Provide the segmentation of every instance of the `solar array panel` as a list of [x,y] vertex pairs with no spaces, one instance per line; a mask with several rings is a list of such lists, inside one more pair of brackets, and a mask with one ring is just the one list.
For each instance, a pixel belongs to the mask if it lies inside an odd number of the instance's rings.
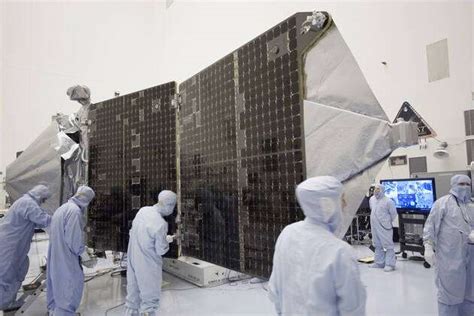
[[182,250],[184,254],[254,275],[270,276],[275,242],[283,227],[303,217],[296,202],[294,188],[305,178],[304,167],[302,127],[302,92],[303,88],[302,59],[304,51],[318,36],[318,32],[301,34],[300,26],[310,13],[298,13],[269,30],[184,82],[179,87],[181,97],[180,128],[182,222],[184,235]]
[[[153,204],[160,189],[180,190],[182,254],[194,257],[249,274],[265,277],[270,276],[275,242],[283,227],[302,218],[302,213],[296,202],[294,189],[305,177],[303,122],[303,99],[304,87],[303,60],[305,51],[324,33],[324,29],[303,33],[300,27],[311,13],[297,13],[185,81],[179,85],[180,104],[178,116],[172,104],[172,99],[176,92],[176,83],[169,83],[92,105],[91,114],[93,125],[90,134],[90,184],[97,192],[97,198],[89,209],[90,241],[94,247],[126,251],[130,224],[139,207]],[[180,169],[176,171],[177,149],[179,149]],[[170,219],[171,233],[176,229],[174,219]],[[178,126],[179,143],[176,149],[176,126]],[[180,175],[180,188],[177,188],[177,174]],[[171,254],[178,255],[177,249],[173,248]]]
[[[128,233],[133,219],[140,207],[156,204],[158,192],[164,189],[176,191],[176,112],[171,103],[176,93],[176,83],[172,82],[91,105],[89,117],[93,123],[90,131],[89,184],[96,192],[96,197],[90,206],[88,214],[89,234],[89,242],[94,248],[126,251],[128,242]],[[176,231],[175,214],[168,219],[171,233]],[[177,247],[173,246],[169,253],[172,257],[177,255]]]

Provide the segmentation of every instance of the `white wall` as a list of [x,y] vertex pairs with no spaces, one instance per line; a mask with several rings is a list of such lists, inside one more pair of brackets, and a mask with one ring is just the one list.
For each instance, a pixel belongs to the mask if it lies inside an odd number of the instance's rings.
[[[345,3],[278,1],[253,2],[233,1],[207,2],[177,0],[167,9],[160,3],[109,4],[71,3],[7,4],[6,35],[5,40],[7,45],[4,98],[7,109],[2,131],[7,139],[2,168],[14,158],[14,152],[26,146],[47,123],[51,114],[58,111],[69,112],[75,109],[65,96],[65,90],[70,84],[81,83],[91,86],[95,101],[111,97],[115,89],[128,92],[171,80],[181,82],[297,11],[326,10],[330,12],[361,67],[375,94],[392,120],[404,101],[410,102],[438,134],[438,140],[448,141],[451,158],[444,162],[430,157],[437,141],[429,141],[427,150],[399,150],[397,154],[405,152],[410,156],[428,155],[428,171],[463,169],[466,163],[465,144],[453,145],[464,141],[463,110],[470,108],[473,85],[472,33],[473,8],[470,2],[400,3],[383,2],[361,3],[349,2]],[[425,45],[448,38],[450,70],[451,77],[428,84]],[[380,177],[408,177],[408,167],[397,167],[392,169],[384,168]],[[32,134],[26,134],[18,123],[23,115]],[[84,14],[91,23],[82,22]]]
[[[415,147],[397,150],[393,155],[408,155],[408,157],[427,156],[428,171],[438,171],[466,169],[467,165],[463,111],[472,108],[471,94],[472,86],[472,76],[467,69],[473,69],[473,31],[472,27],[473,19],[473,4],[468,2],[458,3],[439,3],[435,5],[418,4],[419,9],[425,8],[425,14],[416,14],[421,12],[409,10],[401,23],[409,25],[404,31],[411,34],[407,40],[400,39],[408,48],[397,47],[393,55],[398,55],[398,59],[403,62],[401,71],[390,71],[387,77],[393,82],[386,84],[385,90],[394,85],[396,90],[388,93],[394,93],[393,98],[387,98],[390,106],[398,95],[401,99],[404,93],[406,98],[437,133],[437,139],[448,142],[449,159],[442,160],[432,157],[439,143],[437,140],[427,139],[428,149],[420,150]],[[450,77],[436,82],[428,83],[427,77],[425,45],[445,38],[448,38],[450,73]],[[401,177],[409,177],[408,166],[393,167],[389,168],[387,163],[378,178]],[[378,95],[381,102],[385,105],[384,98]],[[414,27],[411,31],[409,26]]]
[[4,37],[5,53],[2,86],[4,90],[5,117],[1,124],[1,133],[4,137],[1,171],[15,158],[15,152],[25,149],[36,136],[49,124],[52,115],[58,112],[71,113],[80,108],[78,103],[69,101],[66,95],[67,88],[75,84],[87,84],[93,92],[92,100],[96,101],[111,98],[115,89],[124,93],[159,84],[158,75],[160,63],[163,59],[163,27],[159,25],[163,20],[160,15],[163,11],[158,9],[162,4],[150,2],[131,3],[67,2],[6,2],[5,7],[5,17],[2,21],[5,29]]

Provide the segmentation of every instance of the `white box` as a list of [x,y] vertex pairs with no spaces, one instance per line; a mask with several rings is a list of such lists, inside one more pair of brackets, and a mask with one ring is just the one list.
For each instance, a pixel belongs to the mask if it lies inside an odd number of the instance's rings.
[[182,256],[177,259],[164,258],[163,270],[167,272],[201,287],[210,287],[224,284],[228,282],[230,274],[232,270],[204,261],[190,257]]

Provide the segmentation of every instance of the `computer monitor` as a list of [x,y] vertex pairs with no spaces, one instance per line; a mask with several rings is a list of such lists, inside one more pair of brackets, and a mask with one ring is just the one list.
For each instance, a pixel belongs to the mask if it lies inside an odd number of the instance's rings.
[[388,179],[382,180],[379,182],[385,186],[385,195],[389,198],[393,200],[396,206],[397,210],[402,212],[425,213],[423,214],[429,213],[436,198],[435,182],[433,178],[416,178],[412,179]]

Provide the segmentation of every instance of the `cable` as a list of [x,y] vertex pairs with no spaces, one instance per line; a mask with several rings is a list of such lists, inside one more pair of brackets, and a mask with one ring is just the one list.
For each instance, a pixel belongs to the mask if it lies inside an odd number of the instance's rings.
[[462,144],[466,142],[468,140],[463,140],[462,142],[451,145],[453,146],[457,146]]
[[239,289],[235,289],[217,288],[211,288],[213,289],[204,288],[201,290],[212,291],[240,291],[257,290],[262,289],[263,282],[261,285],[256,287],[252,287]]
[[253,278],[248,282],[251,284],[261,284],[266,282],[265,280],[257,278]]
[[86,283],[96,278],[104,275],[110,272],[112,272],[117,268],[108,268],[110,269],[101,270],[100,272],[100,270],[92,274],[86,275],[85,276],[84,283]]
[[185,291],[197,289],[197,290],[212,291],[238,291],[257,290],[262,288],[266,289],[263,286],[265,282],[261,282],[261,286],[255,287],[249,287],[240,289],[236,289],[222,288],[219,286],[211,288],[201,288],[196,286],[192,287],[184,288],[178,288],[164,289],[160,292],[177,291]]
[[230,285],[237,285],[233,283],[235,283],[239,281],[252,278],[252,277],[242,273],[238,273],[237,271],[237,276],[236,276],[233,278],[230,277],[231,272],[233,272],[232,270],[228,270],[228,274],[226,278]]
[[[452,144],[447,143],[450,144],[448,145],[455,146],[460,145],[466,142],[466,140],[464,140],[458,143]],[[439,143],[443,143],[443,141],[442,141],[437,138],[433,137],[433,139],[437,141]]]
[[112,271],[111,273],[111,277],[114,277],[118,275],[121,275],[123,271],[127,271],[126,269],[122,269],[120,270]]
[[107,315],[110,311],[119,307],[125,304],[125,303],[126,302],[122,303],[113,307],[110,308],[105,311],[105,316],[107,316]]
[[185,291],[189,290],[198,289],[198,287],[194,286],[195,287],[183,288],[168,289],[164,289],[160,292],[175,291]]
[[89,162],[88,159],[85,158],[86,149],[83,149],[81,155],[81,159],[84,163],[88,163]]

